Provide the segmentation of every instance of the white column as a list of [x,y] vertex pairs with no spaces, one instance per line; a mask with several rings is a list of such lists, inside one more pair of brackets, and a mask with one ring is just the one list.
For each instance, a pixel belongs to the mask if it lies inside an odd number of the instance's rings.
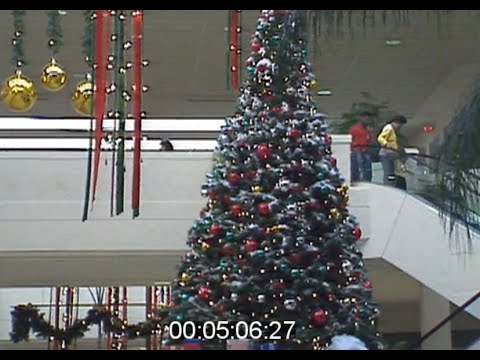
[[350,184],[350,153],[351,135],[332,135],[332,154],[337,160],[337,166],[342,176],[345,180],[345,184]]
[[[450,305],[449,301],[427,287],[423,286],[422,289],[420,309],[420,324],[422,336],[436,326],[450,314]],[[422,346],[422,350],[452,350],[451,331],[451,323],[449,322],[427,339]]]

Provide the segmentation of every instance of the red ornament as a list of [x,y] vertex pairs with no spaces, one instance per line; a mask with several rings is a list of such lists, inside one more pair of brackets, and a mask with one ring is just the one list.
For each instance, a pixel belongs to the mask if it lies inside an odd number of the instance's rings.
[[373,284],[369,281],[368,280],[364,282],[363,286],[364,288],[369,290],[373,289]]
[[225,195],[223,199],[224,199],[224,203],[228,205],[229,204],[230,204],[231,199],[229,195]]
[[217,193],[213,190],[209,190],[208,192],[208,196],[212,199],[216,199],[217,197]]
[[314,199],[310,199],[308,202],[308,207],[314,210],[317,210],[321,208],[321,205],[319,201],[318,203],[318,201]]
[[302,255],[299,253],[295,253],[289,256],[290,260],[290,261],[293,265],[297,265],[302,259]]
[[359,227],[355,228],[352,232],[352,234],[357,240],[361,238],[362,236],[362,232],[360,228]]
[[210,234],[215,235],[219,235],[221,233],[222,229],[220,226],[221,225],[216,224],[212,224],[210,228]]
[[328,136],[325,136],[325,144],[329,145],[330,144],[332,143],[332,137],[330,135],[326,135]]
[[263,115],[260,115],[260,120],[262,121],[266,121],[268,118],[269,117],[265,114],[261,114]]
[[229,255],[233,254],[233,248],[230,244],[226,244],[220,249],[220,253],[224,255]]
[[245,175],[248,179],[252,179],[257,175],[256,171],[252,170],[248,170],[245,174]]
[[331,157],[330,160],[331,163],[333,167],[336,167],[337,165],[337,159],[335,157]]
[[233,206],[232,204],[231,211],[232,215],[237,216],[242,212],[242,207],[238,204],[234,204]]
[[300,130],[299,130],[296,128],[292,128],[289,132],[289,136],[295,139],[298,139],[299,138],[301,134]]
[[291,191],[295,193],[299,193],[303,191],[304,190],[304,186],[301,184],[292,184],[291,187]]
[[316,326],[318,327],[323,326],[325,325],[327,321],[327,317],[328,317],[325,311],[321,310],[317,310],[319,311],[315,311],[312,316],[312,323]]
[[252,252],[257,250],[259,247],[259,243],[253,240],[248,240],[246,243],[245,248],[248,252]]
[[281,113],[282,109],[282,107],[280,106],[274,106],[272,109],[272,111],[276,114],[277,114]]
[[217,303],[214,307],[216,312],[217,312],[218,315],[223,315],[224,313],[224,308],[223,304]]
[[270,214],[270,207],[268,203],[262,203],[258,205],[258,211],[260,215],[266,216]]
[[257,52],[261,49],[262,46],[260,42],[256,42],[252,44],[251,47],[252,51]]
[[259,65],[258,67],[257,65],[257,70],[260,72],[264,72],[268,69],[266,65]]
[[229,182],[234,183],[234,184],[239,182],[241,177],[239,177],[241,176],[237,173],[234,172],[229,174]]
[[207,300],[209,298],[211,291],[208,287],[205,286],[201,286],[198,292],[199,297],[202,299]]
[[426,125],[423,127],[423,131],[426,133],[430,133],[434,132],[435,128],[433,125]]
[[257,153],[261,158],[266,159],[268,158],[270,154],[270,150],[268,146],[268,145],[263,144],[265,145],[260,145],[257,150]]
[[281,290],[285,288],[285,282],[284,282],[280,280],[277,280],[273,281],[272,285],[272,289],[275,290]]
[[267,102],[271,102],[273,101],[275,97],[274,97],[273,93],[270,92],[264,93],[263,98],[264,96],[264,98]]

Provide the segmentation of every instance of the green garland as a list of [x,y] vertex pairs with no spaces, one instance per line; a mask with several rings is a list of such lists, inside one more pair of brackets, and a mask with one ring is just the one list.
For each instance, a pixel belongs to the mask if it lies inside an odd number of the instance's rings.
[[26,64],[24,51],[23,44],[23,37],[25,33],[25,22],[24,18],[26,14],[26,10],[12,10],[11,13],[13,18],[14,34],[12,41],[13,55],[11,60],[13,65],[18,68]]
[[157,317],[134,325],[124,325],[120,319],[104,308],[95,307],[89,310],[85,318],[77,320],[69,327],[65,329],[57,329],[44,319],[45,314],[40,312],[38,308],[31,304],[25,305],[18,305],[11,311],[12,319],[12,329],[10,336],[12,342],[17,343],[29,340],[30,331],[38,338],[48,339],[56,341],[64,342],[66,346],[70,345],[74,340],[83,337],[92,325],[102,324],[103,332],[118,333],[124,333],[129,339],[140,338],[147,338],[157,331],[162,328],[161,321],[161,316],[164,310],[160,308]]
[[48,44],[49,48],[53,50],[53,55],[57,55],[59,52],[63,44],[63,32],[61,22],[61,16],[58,10],[46,10],[48,18],[47,31],[47,35],[49,39]]
[[82,40],[82,52],[89,67],[93,67],[93,60],[94,38],[94,23],[93,18],[94,14],[94,10],[83,10],[84,26],[84,30]]

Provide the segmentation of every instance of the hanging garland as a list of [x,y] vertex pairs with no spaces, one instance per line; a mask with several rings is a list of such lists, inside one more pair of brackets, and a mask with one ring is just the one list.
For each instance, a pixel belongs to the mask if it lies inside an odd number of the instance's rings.
[[62,15],[60,15],[59,10],[46,10],[48,18],[47,31],[47,35],[49,39],[48,44],[49,47],[52,51],[54,57],[59,53],[61,48],[63,45],[63,32],[61,22]]
[[114,82],[117,86],[117,92],[115,98],[115,117],[118,122],[118,131],[117,136],[118,143],[117,160],[115,164],[115,213],[117,216],[124,212],[125,182],[125,134],[126,122],[125,97],[126,86],[125,49],[129,48],[125,41],[125,16],[122,10],[118,10],[119,14],[116,16],[114,26],[117,38],[115,46],[115,57],[117,61],[117,68],[115,72],[115,78]]
[[16,69],[15,74],[11,76],[4,81],[0,94],[0,98],[4,104],[9,110],[17,112],[25,112],[29,110],[33,107],[37,100],[38,95],[36,87],[33,81],[22,73],[21,69],[26,64],[23,39],[25,34],[25,22],[24,18],[26,14],[26,10],[12,10],[14,32],[12,41],[11,41],[13,53],[12,58],[12,64]]
[[29,336],[31,332],[38,338],[50,339],[64,344],[68,347],[74,340],[83,337],[92,325],[97,325],[102,324],[103,332],[112,333],[123,333],[128,339],[143,338],[149,337],[154,333],[159,332],[162,327],[161,321],[161,317],[165,309],[160,309],[156,318],[152,318],[134,325],[130,325],[126,324],[106,309],[95,307],[89,310],[85,318],[74,321],[72,325],[63,329],[59,329],[53,326],[44,319],[45,314],[40,312],[38,308],[31,304],[15,306],[11,313],[12,319],[12,329],[10,336],[12,342],[17,343],[29,340]]
[[13,21],[14,31],[14,37],[12,40],[13,53],[12,60],[12,65],[19,69],[24,65],[26,65],[25,56],[23,45],[23,37],[25,33],[25,22],[24,18],[26,14],[26,10],[12,10]]
[[52,53],[51,61],[43,68],[40,78],[43,85],[48,91],[56,92],[61,90],[65,87],[67,80],[67,74],[63,67],[57,63],[56,58],[63,44],[63,33],[61,23],[61,19],[62,15],[60,15],[59,10],[45,10],[48,17],[47,31],[48,41],[48,46]]

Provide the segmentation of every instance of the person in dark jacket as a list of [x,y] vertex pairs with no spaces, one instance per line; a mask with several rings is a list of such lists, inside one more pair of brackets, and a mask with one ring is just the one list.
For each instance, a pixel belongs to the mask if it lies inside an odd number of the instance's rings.
[[160,151],[174,151],[174,148],[172,143],[167,139],[162,139],[160,143],[161,146]]

